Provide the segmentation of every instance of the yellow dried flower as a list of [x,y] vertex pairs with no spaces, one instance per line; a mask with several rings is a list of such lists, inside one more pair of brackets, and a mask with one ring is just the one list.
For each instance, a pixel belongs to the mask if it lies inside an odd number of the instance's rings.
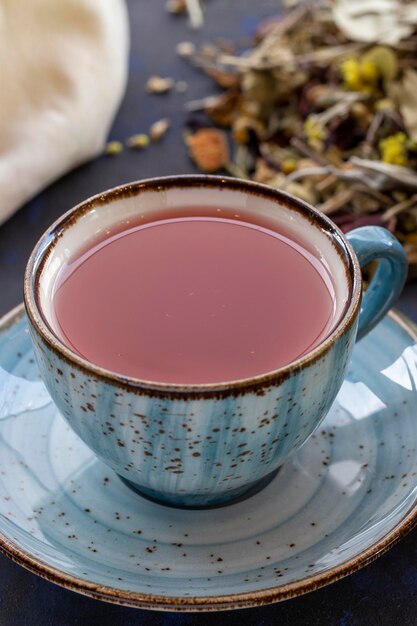
[[366,93],[372,93],[380,77],[380,73],[376,64],[372,61],[365,58],[361,59],[349,58],[342,62],[341,67],[340,67],[346,89],[347,88],[354,91]]
[[362,83],[361,79],[360,66],[359,61],[353,58],[349,58],[344,61],[341,65],[341,71],[345,85],[346,87],[355,91],[360,91]]
[[281,168],[283,173],[287,175],[291,173],[296,170],[297,166],[297,161],[293,158],[288,157],[283,160],[281,164]]
[[366,60],[362,60],[360,64],[360,74],[362,79],[365,83],[372,84],[376,83],[379,77],[379,72],[377,67],[375,63],[371,61]]
[[244,126],[238,126],[237,124],[233,130],[233,137],[237,144],[244,144],[248,143],[250,138],[250,134],[248,128]]
[[106,155],[114,156],[122,152],[123,150],[123,145],[121,142],[117,141],[111,141],[106,144],[105,151],[104,151]]
[[405,133],[399,132],[382,139],[379,143],[379,147],[382,160],[387,163],[403,166],[407,166],[407,145],[408,139]]
[[323,125],[319,120],[316,115],[310,114],[306,119],[304,123],[304,131],[309,145],[315,149],[320,150],[322,149],[324,141],[327,137],[327,133],[326,129]]
[[378,77],[386,81],[392,80],[396,77],[398,70],[398,63],[396,55],[392,49],[386,46],[376,45],[362,55],[362,62],[371,62],[377,69]]
[[381,111],[394,110],[395,106],[394,102],[391,99],[387,98],[382,98],[375,103],[375,108],[377,111]]

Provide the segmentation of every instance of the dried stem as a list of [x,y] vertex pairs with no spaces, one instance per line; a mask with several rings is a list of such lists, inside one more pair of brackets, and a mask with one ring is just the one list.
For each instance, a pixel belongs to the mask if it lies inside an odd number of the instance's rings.
[[320,155],[315,151],[309,147],[306,143],[297,137],[292,137],[290,141],[291,146],[295,148],[299,153],[311,159],[319,164],[323,166],[327,166],[328,164],[326,160]]
[[205,110],[217,104],[221,95],[216,94],[216,95],[207,96],[207,97],[200,99],[188,101],[185,105],[185,110],[188,112],[195,112]]
[[328,215],[334,213],[338,211],[345,206],[352,200],[354,196],[358,191],[351,187],[349,188],[343,189],[334,196],[330,198],[326,201],[317,207],[323,212]]
[[330,166],[325,166],[321,167],[304,168],[296,171],[288,175],[285,180],[284,184],[297,181],[307,177],[316,176],[320,176],[327,175],[331,173],[333,174],[333,168]]
[[384,213],[382,217],[384,221],[389,221],[393,217],[404,211],[412,208],[417,205],[417,195],[414,195],[402,201],[391,207],[386,211]]

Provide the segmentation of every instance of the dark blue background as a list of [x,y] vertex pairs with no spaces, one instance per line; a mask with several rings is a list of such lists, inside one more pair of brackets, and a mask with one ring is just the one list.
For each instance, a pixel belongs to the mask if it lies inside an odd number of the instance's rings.
[[[169,17],[164,8],[165,0],[128,0],[131,20],[132,44],[128,90],[111,133],[112,138],[121,139],[138,132],[145,132],[153,121],[166,116],[172,120],[173,125],[164,141],[142,152],[127,151],[115,158],[102,157],[64,177],[30,202],[0,229],[0,314],[5,313],[22,300],[22,277],[28,256],[37,239],[48,225],[67,209],[89,196],[112,186],[136,179],[160,175],[194,172],[182,142],[183,106],[186,101],[216,92],[212,82],[173,53],[175,45],[182,40],[207,41],[216,37],[238,38],[252,33],[259,20],[277,11],[279,0],[208,0],[204,31],[192,32],[183,17]],[[94,624],[124,626],[141,624],[145,626],[167,625],[250,625],[269,626],[318,625],[360,626],[417,624],[417,529],[384,556],[364,569],[330,586],[302,597],[271,606],[216,614],[184,614],[162,613],[119,607],[95,601],[61,588],[32,575],[0,554],[0,626],[46,625],[61,626]],[[151,74],[159,74],[187,81],[189,88],[186,94],[172,93],[162,96],[149,96],[143,86]],[[417,284],[407,287],[398,307],[417,322]]]

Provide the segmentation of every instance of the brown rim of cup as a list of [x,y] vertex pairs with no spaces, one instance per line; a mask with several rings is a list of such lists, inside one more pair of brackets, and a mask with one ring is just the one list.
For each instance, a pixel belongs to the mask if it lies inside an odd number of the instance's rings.
[[[187,394],[197,397],[219,396],[238,394],[245,390],[260,393],[263,389],[287,378],[293,373],[323,357],[338,338],[346,332],[355,321],[359,312],[362,289],[360,266],[351,246],[338,227],[325,215],[307,203],[283,191],[258,183],[221,176],[179,175],[144,180],[122,185],[87,199],[64,214],[49,227],[37,242],[27,264],[24,280],[24,302],[30,322],[49,348],[65,361],[83,372],[91,374],[114,385],[140,393],[171,394],[175,396]],[[134,196],[151,191],[161,191],[176,187],[213,187],[239,191],[266,198],[299,212],[313,224],[318,224],[329,236],[345,267],[350,297],[340,318],[333,329],[318,346],[289,364],[266,373],[247,378],[212,384],[195,384],[191,385],[156,382],[123,376],[94,364],[79,356],[64,344],[53,332],[44,316],[39,303],[39,280],[46,260],[54,247],[56,240],[82,216],[93,208],[108,204],[112,201]]]

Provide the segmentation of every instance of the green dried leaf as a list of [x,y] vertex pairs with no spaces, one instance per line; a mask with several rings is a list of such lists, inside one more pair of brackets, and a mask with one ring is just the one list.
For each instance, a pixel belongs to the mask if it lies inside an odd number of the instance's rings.
[[396,77],[398,69],[398,64],[396,55],[391,49],[386,46],[374,46],[363,55],[362,61],[365,62],[373,63],[376,67],[385,81],[393,80]]

